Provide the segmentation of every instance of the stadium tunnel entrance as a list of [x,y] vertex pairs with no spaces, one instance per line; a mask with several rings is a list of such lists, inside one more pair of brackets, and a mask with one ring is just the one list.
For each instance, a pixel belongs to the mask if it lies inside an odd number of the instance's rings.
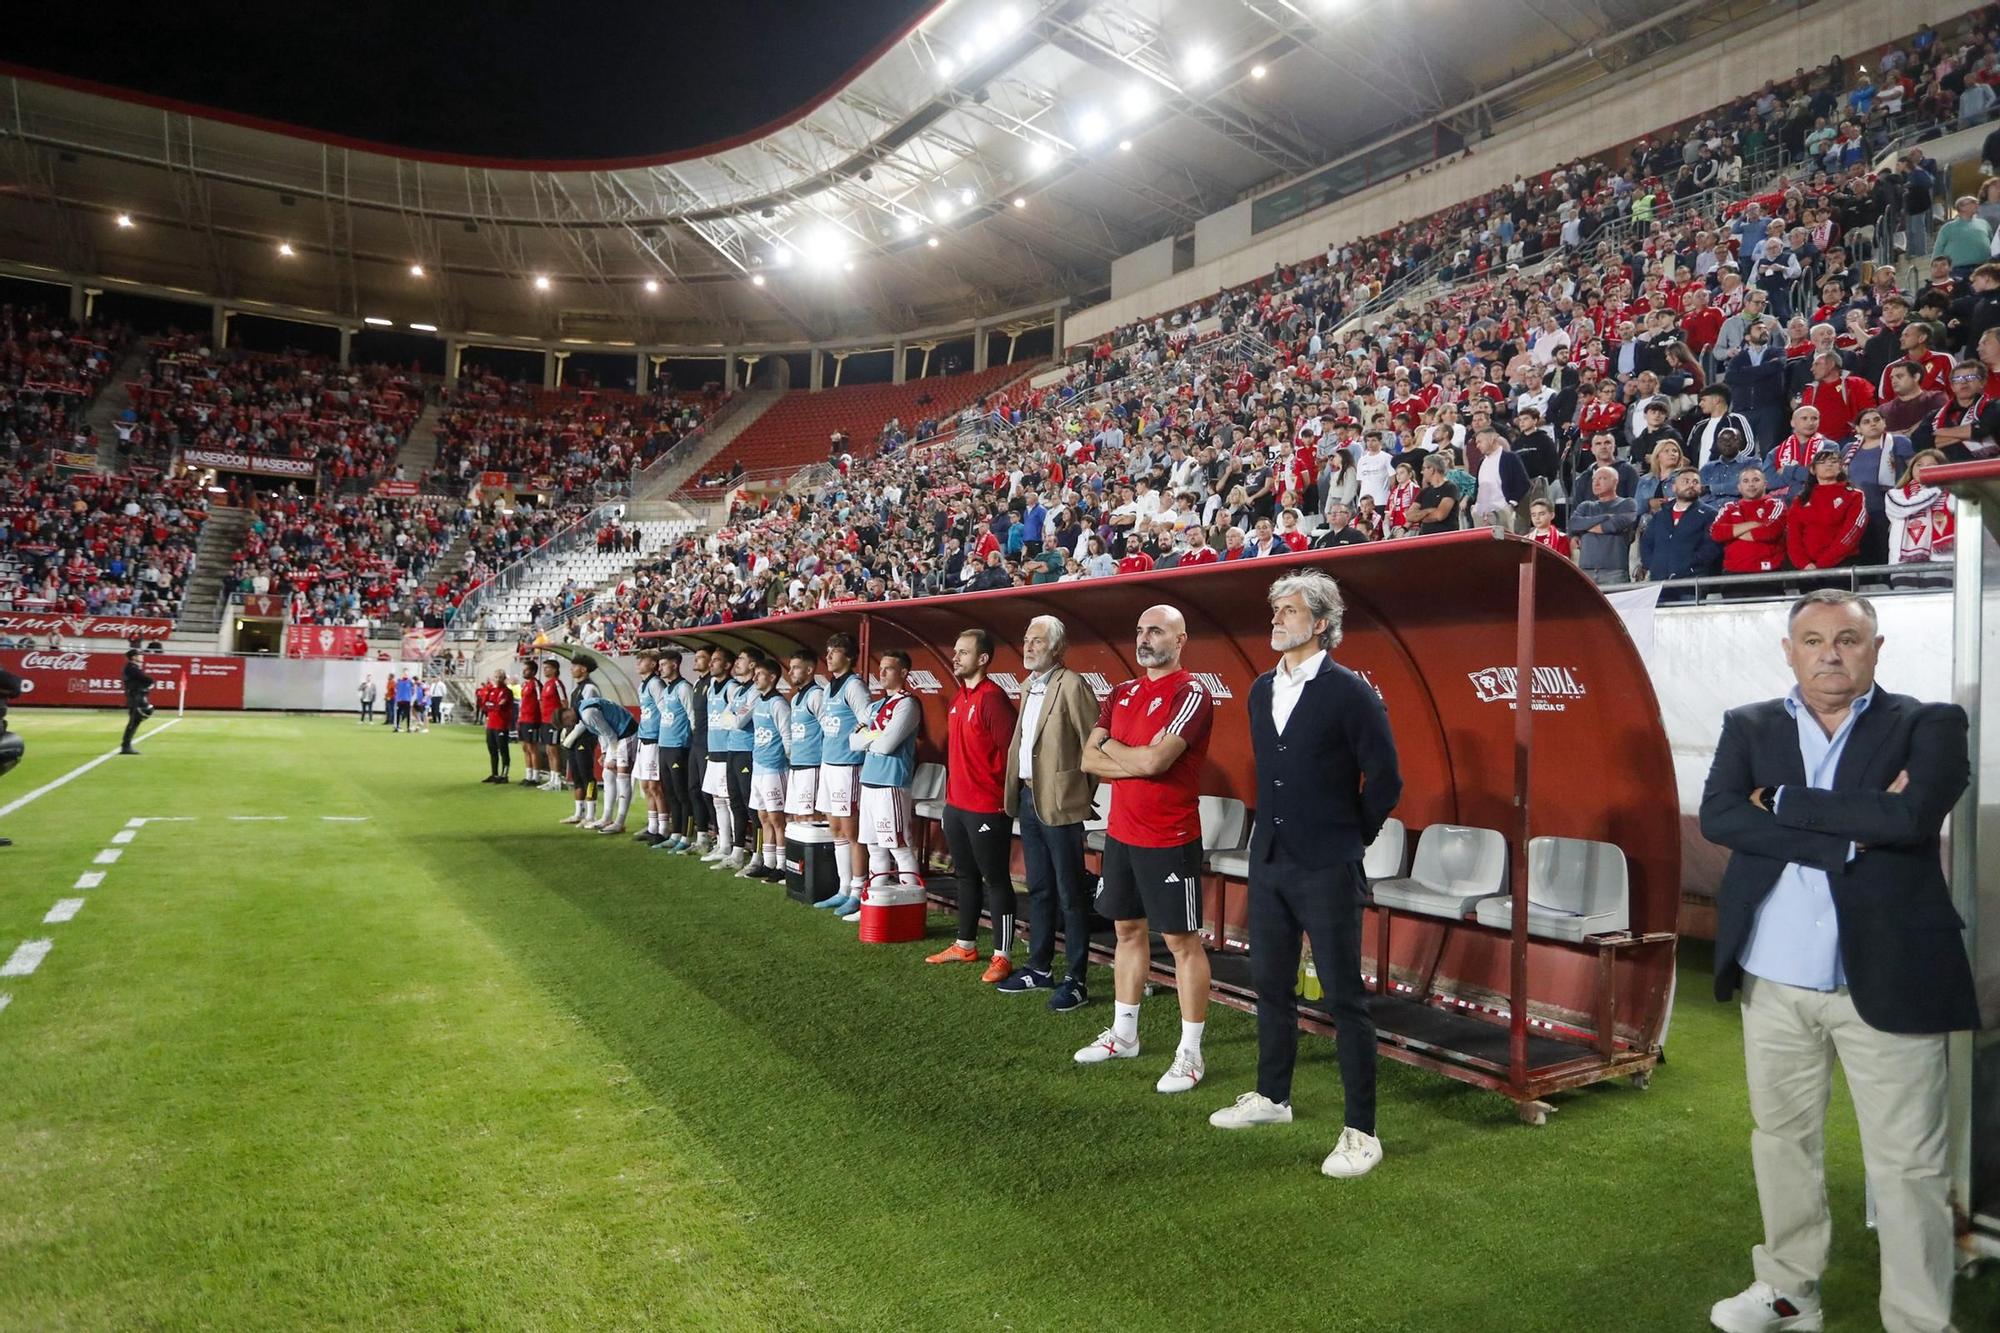
[[[1181,610],[1190,634],[1182,665],[1202,678],[1219,702],[1202,790],[1253,804],[1256,784],[1245,707],[1252,681],[1272,663],[1266,590],[1278,574],[1318,567],[1339,581],[1348,609],[1337,659],[1365,677],[1386,702],[1406,786],[1396,813],[1415,847],[1422,829],[1440,823],[1496,830],[1507,840],[1510,885],[1527,884],[1529,839],[1548,836],[1608,842],[1622,850],[1629,873],[1628,928],[1564,941],[1529,932],[1525,894],[1513,894],[1509,926],[1369,906],[1363,958],[1385,1054],[1506,1094],[1539,1122],[1544,1093],[1624,1075],[1642,1083],[1658,1060],[1671,1008],[1680,878],[1678,803],[1668,741],[1646,668],[1619,615],[1573,563],[1513,535],[1463,532],[1401,542],[1122,577],[820,610],[645,636],[686,646],[754,647],[779,656],[802,645],[819,652],[835,631],[855,634],[871,667],[876,653],[898,647],[912,656],[911,686],[925,710],[924,761],[943,762],[952,644],[963,629],[980,626],[995,638],[994,678],[1013,695],[1023,674],[1018,646],[1030,619],[1053,614],[1068,630],[1067,666],[1084,673],[1099,695],[1137,672],[1132,637],[1140,613],[1161,602]],[[1246,952],[1247,886],[1204,875],[1218,999],[1242,1007],[1254,1004]],[[1300,1009],[1306,1026],[1332,1031],[1309,997]],[[1530,709],[1518,708],[1519,682],[1529,681]]]

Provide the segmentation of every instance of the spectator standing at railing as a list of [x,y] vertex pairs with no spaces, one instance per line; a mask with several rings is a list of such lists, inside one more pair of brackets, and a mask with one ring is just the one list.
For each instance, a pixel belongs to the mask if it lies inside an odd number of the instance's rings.
[[1753,438],[1760,441],[1780,439],[1788,405],[1786,387],[1786,363],[1783,350],[1771,344],[1772,323],[1760,320],[1747,329],[1743,346],[1731,360],[1724,378],[1730,389],[1736,409],[1751,422]]
[[1977,214],[1979,200],[1969,195],[1958,198],[1954,204],[1954,216],[1940,228],[1933,251],[1933,255],[1950,260],[1953,276],[1962,279],[1969,276],[1972,270],[1991,256],[1993,241],[1992,231]]
[[1718,513],[1700,501],[1701,479],[1693,468],[1682,468],[1672,476],[1672,500],[1646,523],[1640,539],[1643,569],[1647,580],[1658,581],[1713,575],[1720,566],[1722,552],[1710,533]]
[[1619,494],[1619,472],[1610,466],[1599,466],[1590,475],[1591,498],[1572,504],[1568,525],[1569,534],[1576,540],[1578,565],[1600,586],[1626,583],[1630,577],[1630,555],[1638,515],[1635,501]]

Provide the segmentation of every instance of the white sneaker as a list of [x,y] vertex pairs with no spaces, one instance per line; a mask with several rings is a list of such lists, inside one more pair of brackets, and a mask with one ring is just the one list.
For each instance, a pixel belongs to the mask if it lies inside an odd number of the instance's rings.
[[572,814],[572,815],[559,821],[560,824],[573,826],[577,826],[583,824],[585,817],[579,814]]
[[714,849],[714,841],[711,835],[704,833],[697,836],[691,845],[685,843],[682,849],[704,856]]
[[1112,1059],[1126,1059],[1133,1058],[1140,1054],[1141,1046],[1137,1038],[1125,1041],[1118,1038],[1114,1029],[1106,1029],[1095,1038],[1092,1043],[1076,1051],[1073,1059],[1080,1064],[1100,1063]]
[[553,779],[551,779],[539,786],[539,790],[550,792],[560,791],[564,789],[561,783]]
[[722,861],[732,854],[731,850],[716,846],[712,846],[710,850],[700,858],[705,863],[714,863]]
[[844,914],[839,918],[842,922],[851,924],[858,923],[861,919],[861,913],[858,906],[852,911]]
[[1287,1124],[1293,1120],[1293,1112],[1289,1102],[1276,1103],[1254,1090],[1240,1095],[1232,1105],[1218,1110],[1211,1114],[1208,1122],[1216,1128],[1231,1130],[1267,1124]]
[[734,872],[743,869],[748,863],[748,854],[739,849],[716,863],[713,868],[727,872]]
[[1322,1174],[1334,1178],[1354,1178],[1367,1174],[1383,1158],[1383,1150],[1379,1138],[1350,1127],[1343,1129],[1334,1149],[1322,1163]]
[[1168,1094],[1190,1091],[1199,1083],[1205,1073],[1205,1065],[1200,1054],[1178,1049],[1172,1064],[1156,1083],[1156,1091]]
[[625,824],[619,823],[603,823],[598,826],[598,832],[608,835],[622,834],[626,832]]
[[1763,1281],[1757,1281],[1735,1296],[1716,1302],[1708,1315],[1713,1326],[1728,1333],[1788,1333],[1799,1330],[1812,1333],[1823,1328],[1823,1313],[1817,1296],[1789,1296]]

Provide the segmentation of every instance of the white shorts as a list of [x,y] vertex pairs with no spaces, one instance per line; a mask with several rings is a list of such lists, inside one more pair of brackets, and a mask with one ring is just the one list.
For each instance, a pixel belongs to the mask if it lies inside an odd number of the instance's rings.
[[757,770],[753,768],[750,784],[749,808],[754,811],[780,813],[786,808],[786,775],[784,770]]
[[728,799],[727,761],[722,755],[712,755],[707,759],[700,789],[701,793],[708,796]]
[[783,813],[789,816],[809,817],[815,813],[815,800],[818,788],[818,778],[821,770],[816,767],[792,768],[787,775],[786,795]]
[[660,748],[655,742],[642,740],[639,744],[637,755],[632,768],[632,775],[635,781],[657,781],[661,779],[660,758]]
[[605,772],[627,773],[631,771],[636,761],[639,745],[638,738],[634,735],[612,742],[603,748],[603,766]]
[[858,765],[833,765],[821,764],[815,800],[815,809],[831,816],[846,817],[856,814],[856,794],[858,790]]
[[912,795],[907,788],[862,786],[860,790],[860,816],[859,839],[862,845],[887,848],[909,848],[914,846],[912,835],[915,825]]

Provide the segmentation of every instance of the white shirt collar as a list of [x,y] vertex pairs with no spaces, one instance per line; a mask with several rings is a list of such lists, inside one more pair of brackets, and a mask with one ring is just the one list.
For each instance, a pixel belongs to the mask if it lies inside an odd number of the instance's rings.
[[1288,670],[1282,656],[1274,668],[1275,675],[1293,683],[1302,682],[1316,677],[1323,667],[1327,654],[1323,648],[1317,651],[1310,657],[1295,671]]

